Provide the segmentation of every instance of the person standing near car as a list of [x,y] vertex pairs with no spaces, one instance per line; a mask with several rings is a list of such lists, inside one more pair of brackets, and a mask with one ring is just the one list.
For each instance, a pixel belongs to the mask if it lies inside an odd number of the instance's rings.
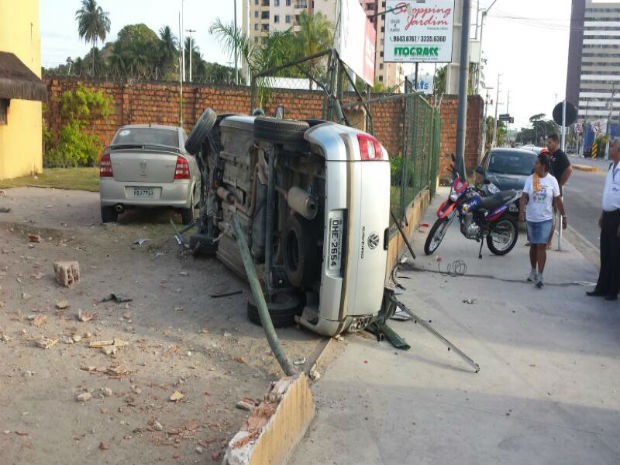
[[[560,143],[557,134],[552,133],[547,136],[546,143],[546,147],[549,151],[550,163],[550,174],[556,178],[559,186],[561,197],[563,194],[563,187],[572,173],[572,166],[565,152],[560,147]],[[554,216],[552,226],[547,245],[550,250],[555,227],[555,214]]]
[[617,296],[620,289],[620,163],[620,138],[616,138],[610,145],[609,156],[613,162],[609,167],[605,181],[602,200],[602,212],[597,223],[601,229],[600,240],[600,271],[595,290],[586,292],[588,296],[601,296],[608,300],[617,300]]
[[562,228],[566,228],[567,221],[558,183],[554,176],[549,173],[550,163],[550,158],[540,153],[535,160],[534,173],[527,178],[524,186],[520,203],[519,216],[520,221],[527,220],[527,232],[530,249],[529,255],[531,268],[527,281],[535,283],[537,288],[543,288],[543,274],[546,262],[546,251],[548,238],[552,227],[554,206],[562,213]]

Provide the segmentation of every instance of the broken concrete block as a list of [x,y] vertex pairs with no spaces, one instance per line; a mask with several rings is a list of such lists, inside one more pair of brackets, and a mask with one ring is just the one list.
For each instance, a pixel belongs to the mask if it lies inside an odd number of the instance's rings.
[[80,281],[80,277],[79,264],[77,261],[61,261],[54,263],[54,269],[56,280],[59,284],[65,287],[70,287],[74,284]]

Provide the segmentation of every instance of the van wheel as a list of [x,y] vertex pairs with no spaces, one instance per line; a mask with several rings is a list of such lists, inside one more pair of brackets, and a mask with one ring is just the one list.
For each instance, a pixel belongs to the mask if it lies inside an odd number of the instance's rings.
[[102,206],[101,209],[101,213],[102,223],[116,222],[118,218],[118,214],[114,208],[115,207],[109,206]]
[[193,127],[185,143],[185,149],[191,154],[196,155],[200,150],[203,143],[214,126],[217,118],[216,113],[211,109],[207,107]]
[[284,264],[287,277],[291,285],[295,287],[302,287],[303,284],[311,281],[316,270],[318,252],[313,242],[312,227],[311,223],[298,215],[296,214],[288,217],[282,236]]
[[282,145],[286,148],[293,150],[306,150],[308,145],[304,138],[304,134],[309,127],[308,123],[304,121],[284,120],[271,117],[257,117],[254,121],[254,137],[258,140],[264,141],[276,145]]
[[[272,301],[267,303],[267,308],[273,324],[275,328],[290,326],[295,325],[295,316],[301,315],[304,304],[303,296],[297,293],[283,292],[274,295]],[[261,325],[258,308],[252,296],[250,296],[247,305],[247,314],[249,321],[257,325]]]

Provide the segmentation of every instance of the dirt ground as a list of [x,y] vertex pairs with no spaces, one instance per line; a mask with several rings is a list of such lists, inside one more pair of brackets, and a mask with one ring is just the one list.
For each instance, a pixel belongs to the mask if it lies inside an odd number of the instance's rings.
[[[131,211],[120,216],[119,224],[100,224],[98,193],[30,188],[0,190],[0,208],[11,208],[10,212],[0,212],[0,428],[0,464],[69,464],[220,463],[227,442],[237,431],[248,413],[234,408],[240,398],[261,399],[270,382],[283,376],[266,343],[262,329],[246,321],[246,301],[249,291],[246,285],[215,259],[196,259],[179,251],[168,219],[180,222],[180,216],[171,210]],[[310,362],[325,340],[297,327],[278,331],[290,359]],[[82,279],[74,287],[64,288],[54,281],[53,262],[61,260],[78,260]],[[101,302],[111,293],[132,299],[129,303]],[[93,348],[91,342],[115,341],[117,347]],[[48,349],[40,348],[41,337],[56,343]],[[217,298],[218,294],[237,291],[242,294]],[[40,242],[32,242],[28,235],[40,235]],[[141,246],[133,241],[147,239]]]

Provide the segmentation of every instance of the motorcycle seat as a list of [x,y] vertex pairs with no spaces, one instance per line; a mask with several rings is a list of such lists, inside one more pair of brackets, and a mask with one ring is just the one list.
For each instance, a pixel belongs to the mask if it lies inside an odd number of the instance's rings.
[[499,207],[504,204],[509,202],[516,194],[516,190],[505,190],[491,196],[486,197],[482,197],[480,201],[480,208],[487,210],[492,210]]

